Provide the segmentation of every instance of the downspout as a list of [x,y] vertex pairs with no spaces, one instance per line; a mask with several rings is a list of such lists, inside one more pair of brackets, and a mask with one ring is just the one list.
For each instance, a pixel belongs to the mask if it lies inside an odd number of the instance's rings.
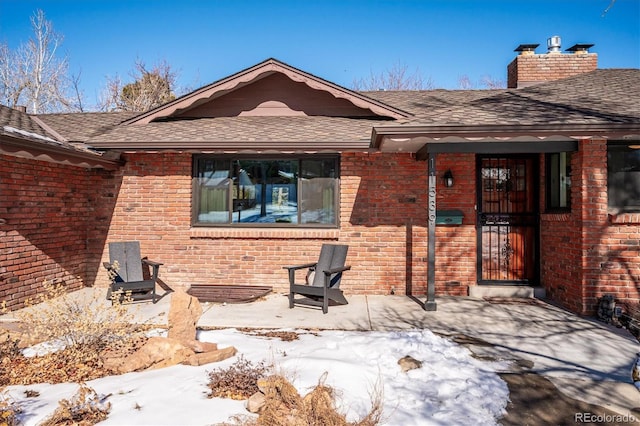
[[437,311],[437,305],[435,299],[435,265],[436,229],[436,154],[430,152],[428,160],[428,262],[427,285],[427,299],[423,307],[424,311]]

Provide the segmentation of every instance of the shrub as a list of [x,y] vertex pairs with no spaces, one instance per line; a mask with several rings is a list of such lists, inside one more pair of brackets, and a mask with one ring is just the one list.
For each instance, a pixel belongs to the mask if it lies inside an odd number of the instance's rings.
[[[140,346],[140,341],[146,340],[143,327],[134,324],[133,315],[120,303],[116,300],[113,305],[97,296],[90,300],[82,299],[73,294],[67,294],[64,285],[44,282],[45,291],[38,297],[27,302],[25,308],[15,312],[16,319],[29,326],[24,328],[30,342],[46,341],[59,350],[27,359],[18,348],[16,341],[5,341],[0,343],[0,385],[21,384],[29,384],[43,382],[55,383],[91,380],[108,374],[103,365],[101,355],[106,348],[113,352],[127,353],[133,347]],[[112,296],[119,300],[123,294],[116,294]]]
[[3,389],[0,389],[0,426],[16,426],[19,424],[17,419],[17,415],[20,410],[16,405],[6,394]]
[[223,369],[221,368],[209,372],[209,381],[208,386],[210,390],[209,398],[219,397],[240,400],[246,399],[258,391],[257,382],[270,369],[263,361],[255,365],[250,361],[241,356],[236,362],[227,368]]
[[0,335],[0,362],[6,358],[12,358],[20,354],[19,339],[13,336],[7,332],[2,332]]
[[134,328],[132,321],[133,317],[122,304],[116,302],[111,307],[96,296],[92,300],[86,301],[74,295],[67,295],[65,285],[43,282],[44,290],[36,299],[30,299],[25,302],[26,309],[21,310],[16,313],[16,317],[25,324],[29,324],[28,331],[31,338],[37,341],[57,341],[71,347],[89,347],[93,349],[102,349],[106,346],[116,344],[129,338]]
[[372,407],[368,414],[359,420],[348,422],[345,415],[339,412],[336,408],[337,393],[334,389],[324,383],[326,376],[326,372],[316,386],[306,395],[302,397],[291,383],[282,376],[276,375],[259,379],[259,386],[265,397],[265,402],[259,412],[259,417],[236,416],[223,426],[375,426],[380,424],[382,420],[383,404],[383,395],[379,383],[370,395]]
[[59,406],[53,414],[40,425],[43,426],[49,426],[76,425],[85,426],[94,425],[106,419],[111,407],[110,403],[103,404],[94,390],[82,383],[80,388],[70,401],[65,399],[59,401]]

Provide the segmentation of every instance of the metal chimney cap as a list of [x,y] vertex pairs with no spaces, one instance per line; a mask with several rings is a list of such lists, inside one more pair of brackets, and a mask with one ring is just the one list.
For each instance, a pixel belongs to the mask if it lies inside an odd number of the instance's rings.
[[538,44],[521,44],[515,49],[513,50],[516,52],[532,52],[540,45]]
[[547,43],[548,51],[551,52],[560,52],[561,44],[561,40],[560,36],[553,36],[547,39]]
[[570,52],[578,53],[579,52],[583,52],[587,53],[590,48],[594,46],[594,44],[575,44],[575,45],[565,50],[565,51]]

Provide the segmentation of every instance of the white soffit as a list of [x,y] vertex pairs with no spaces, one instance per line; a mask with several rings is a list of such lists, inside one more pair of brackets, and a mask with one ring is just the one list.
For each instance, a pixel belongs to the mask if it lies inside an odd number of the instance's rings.
[[549,136],[525,136],[503,137],[472,137],[450,136],[439,138],[435,138],[423,136],[412,137],[400,136],[383,136],[379,148],[381,152],[403,152],[414,153],[422,149],[425,145],[434,144],[479,143],[487,143],[510,142],[516,143],[521,142],[557,142],[574,141],[582,137],[571,137],[560,135],[551,135]]

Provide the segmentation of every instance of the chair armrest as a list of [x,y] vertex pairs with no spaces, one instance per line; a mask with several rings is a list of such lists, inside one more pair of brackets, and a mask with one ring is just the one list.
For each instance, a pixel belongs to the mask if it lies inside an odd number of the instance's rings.
[[328,276],[333,274],[336,273],[348,270],[352,269],[351,268],[351,266],[342,266],[344,267],[332,268],[334,269],[323,270],[324,274]]
[[283,269],[294,270],[309,268],[314,267],[317,265],[317,262],[313,262],[315,263],[310,263],[301,265],[289,266],[283,266]]
[[156,262],[149,260],[143,257],[142,262],[145,264],[149,265],[153,267],[158,267],[164,264],[162,263]]

